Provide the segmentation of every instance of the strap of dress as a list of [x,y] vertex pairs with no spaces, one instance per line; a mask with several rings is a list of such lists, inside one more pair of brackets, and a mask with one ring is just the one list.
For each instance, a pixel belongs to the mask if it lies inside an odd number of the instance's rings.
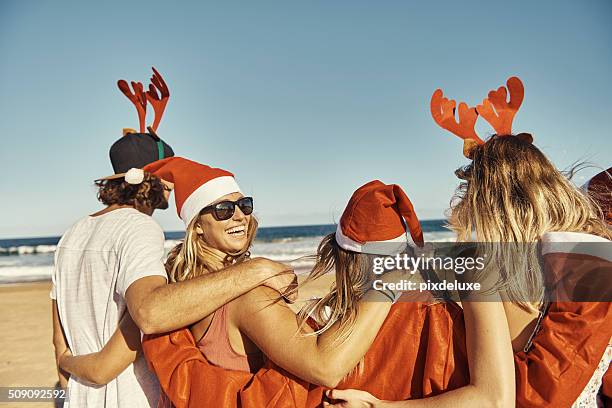
[[550,306],[550,302],[546,301],[541,305],[535,327],[525,345],[523,349],[524,353],[528,353],[532,346],[535,337],[541,328],[542,322]]

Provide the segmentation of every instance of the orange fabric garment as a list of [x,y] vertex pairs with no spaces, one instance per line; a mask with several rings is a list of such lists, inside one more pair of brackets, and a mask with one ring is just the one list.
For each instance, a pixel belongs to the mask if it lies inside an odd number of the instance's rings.
[[[392,309],[373,345],[366,355],[363,377],[350,376],[338,388],[362,388],[381,398],[396,400],[428,396],[459,387],[469,382],[465,349],[460,339],[465,339],[463,320],[460,310],[448,304],[425,305],[417,303],[397,303]],[[255,375],[247,373],[226,370],[210,365],[202,355],[188,330],[183,329],[168,334],[145,336],[143,349],[151,367],[158,376],[162,389],[176,407],[254,407],[307,408],[319,406],[324,389],[307,383],[294,377],[270,362]],[[552,303],[529,353],[520,352],[515,354],[517,390],[517,407],[570,406],[583,389],[599,361],[611,335],[612,304],[608,302],[578,303]]]
[[[595,176],[587,183],[588,191],[601,207],[603,213],[607,223],[612,225],[612,180],[610,175],[612,175],[612,166],[606,170],[601,172]],[[602,387],[605,407],[612,407],[612,367],[607,370],[607,371],[604,377]]]
[[[341,388],[362,388],[381,398],[396,399],[421,398],[459,387],[469,382],[466,357],[463,315],[457,304],[441,303],[430,305],[414,302],[400,302],[393,306],[377,337],[364,359],[364,373],[360,375],[353,374],[340,384]],[[249,407],[308,408],[320,406],[325,388],[306,383],[268,361],[265,366],[254,375],[247,373],[222,369],[209,364],[198,349],[190,332],[186,328],[168,334],[144,336],[143,349],[151,367],[158,376],[162,389],[176,407]]]
[[564,302],[551,304],[540,330],[534,339],[532,348],[526,353],[522,352],[514,353],[517,394],[517,407],[569,407],[578,397],[592,376],[601,358],[612,335],[612,302]]

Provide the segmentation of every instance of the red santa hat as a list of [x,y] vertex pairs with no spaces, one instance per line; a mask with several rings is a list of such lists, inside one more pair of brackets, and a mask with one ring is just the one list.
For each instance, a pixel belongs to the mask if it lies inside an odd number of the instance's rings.
[[335,236],[338,244],[344,249],[356,252],[386,255],[393,255],[404,251],[407,245],[416,246],[423,246],[423,236],[421,227],[411,202],[400,186],[394,184],[388,185],[378,180],[374,180],[362,186],[354,192],[338,224]]
[[150,164],[144,167],[144,170],[166,181],[174,184],[174,191],[177,213],[186,226],[198,215],[201,210],[223,196],[232,193],[241,192],[233,174],[225,170],[211,167],[180,157],[171,157]]

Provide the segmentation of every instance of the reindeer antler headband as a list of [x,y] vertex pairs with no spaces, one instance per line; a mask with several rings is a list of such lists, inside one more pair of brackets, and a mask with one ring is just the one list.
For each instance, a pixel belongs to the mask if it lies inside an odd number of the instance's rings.
[[[476,133],[474,127],[479,115],[483,117],[493,128],[498,136],[511,136],[513,119],[521,105],[524,98],[524,85],[518,77],[511,77],[506,82],[507,88],[503,86],[489,92],[488,97],[484,99],[482,103],[474,108],[462,102],[458,106],[459,121],[457,122],[455,116],[456,101],[444,97],[441,89],[437,89],[433,94],[430,103],[431,113],[434,120],[439,126],[449,131],[464,140],[463,153],[467,158],[471,158],[471,152],[474,147],[485,143]],[[517,136],[531,144],[532,140],[531,135],[524,133]],[[507,101],[508,91],[511,99]]]
[[131,81],[132,91],[125,80],[119,80],[117,84],[120,90],[135,106],[138,114],[140,134],[145,132],[145,124],[147,101],[151,104],[155,113],[153,124],[147,128],[154,136],[161,120],[170,95],[168,87],[162,77],[156,69],[152,66],[153,74],[150,80],[149,90],[145,92],[142,82]]

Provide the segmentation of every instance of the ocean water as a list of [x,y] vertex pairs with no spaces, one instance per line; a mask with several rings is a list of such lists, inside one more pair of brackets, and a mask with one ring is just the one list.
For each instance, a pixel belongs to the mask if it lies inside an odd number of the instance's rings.
[[[314,254],[319,243],[324,236],[335,231],[336,226],[332,224],[319,225],[276,227],[260,227],[251,252],[253,256],[260,256],[278,261],[290,263],[294,268],[304,271],[312,264],[311,260],[303,258]],[[45,237],[41,238],[0,239],[0,284],[46,280],[50,279],[53,268],[53,259],[55,249],[60,237]],[[444,220],[428,220],[422,222],[425,240],[430,242],[453,241],[453,234],[444,228]],[[185,233],[179,231],[165,232],[166,237],[165,246],[167,251],[180,242]]]

